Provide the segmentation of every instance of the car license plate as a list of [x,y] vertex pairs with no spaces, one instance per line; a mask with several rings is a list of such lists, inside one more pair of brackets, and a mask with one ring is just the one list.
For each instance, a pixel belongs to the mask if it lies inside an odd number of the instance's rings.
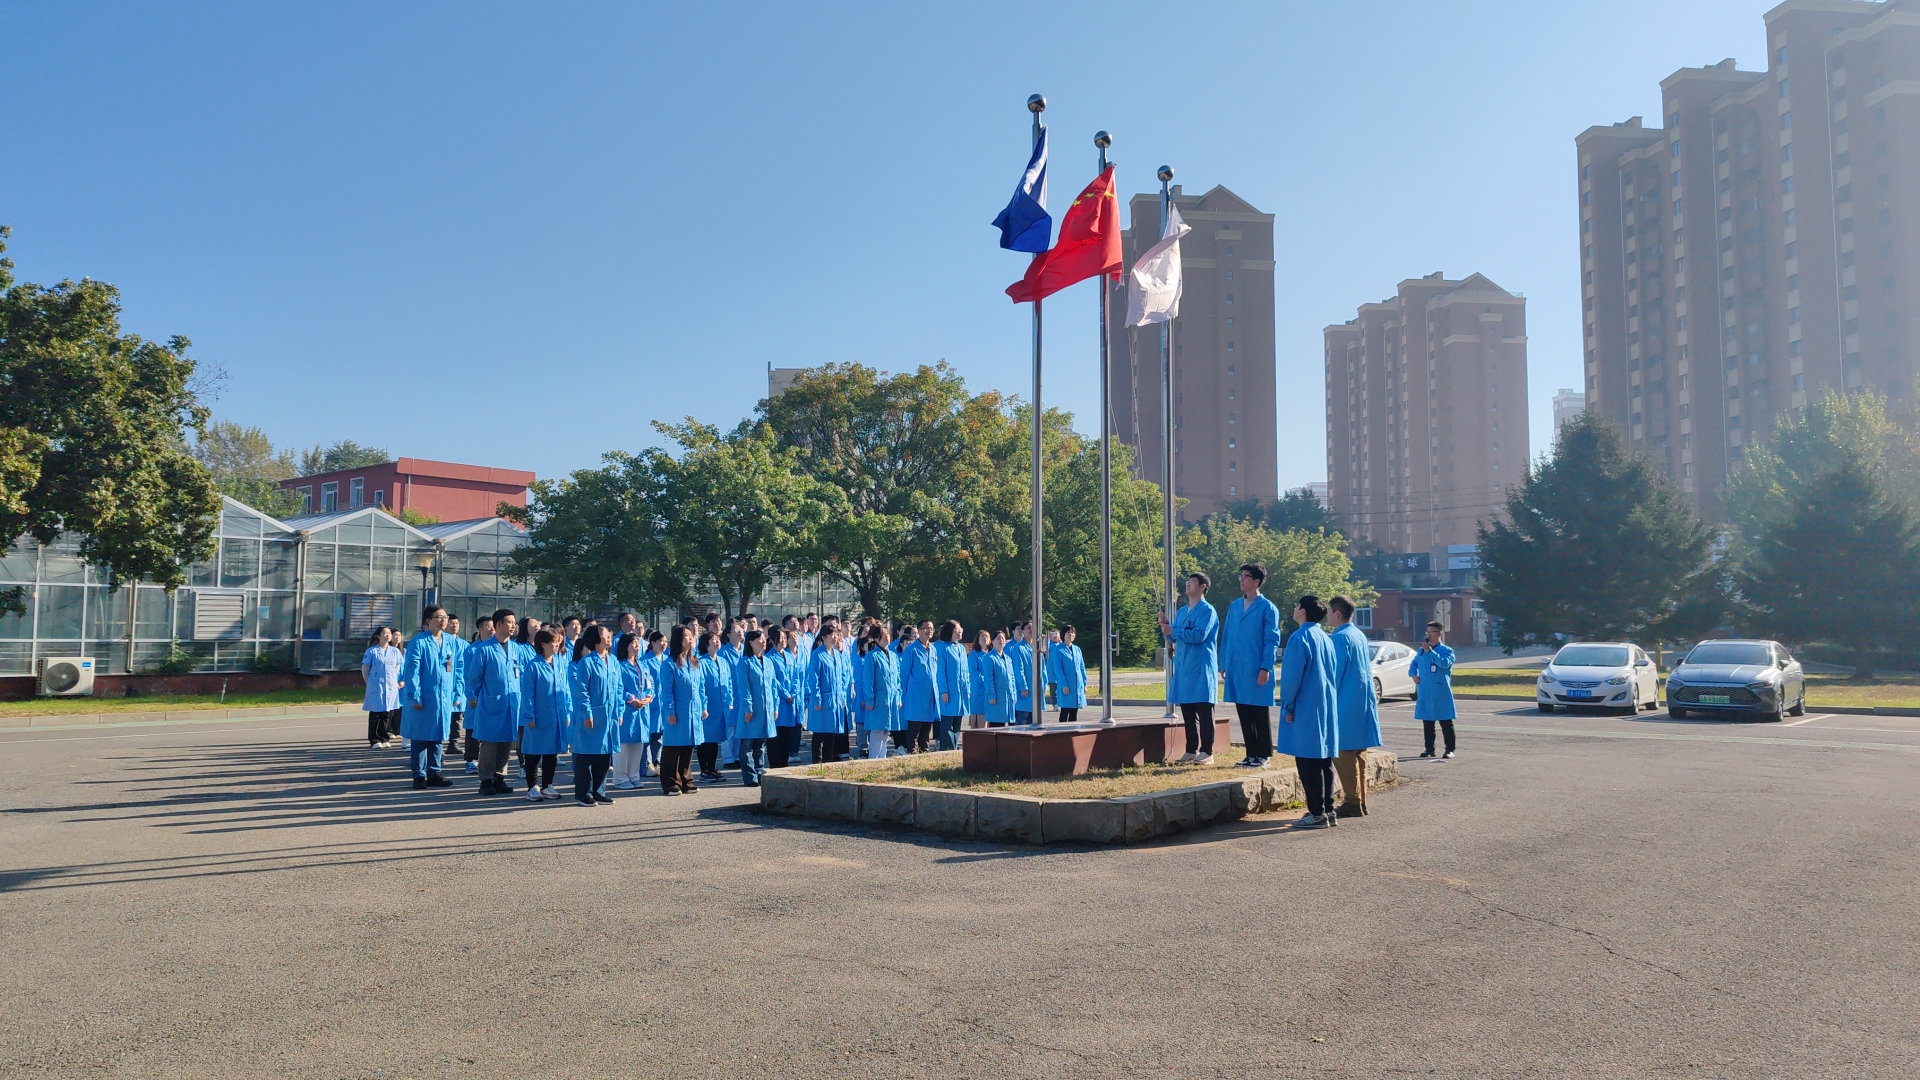
[[1699,699],[1700,703],[1712,705],[1727,705],[1731,703],[1730,695],[1701,695]]
[[1570,698],[1589,698],[1593,696],[1592,691],[1584,690],[1568,690],[1566,695]]

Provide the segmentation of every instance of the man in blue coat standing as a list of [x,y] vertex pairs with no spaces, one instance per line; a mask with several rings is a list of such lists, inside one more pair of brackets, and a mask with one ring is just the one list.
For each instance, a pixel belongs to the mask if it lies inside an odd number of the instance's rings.
[[1435,757],[1435,728],[1437,723],[1443,733],[1445,748],[1444,759],[1455,758],[1455,721],[1457,714],[1451,684],[1451,673],[1455,659],[1454,651],[1443,642],[1444,628],[1440,622],[1428,622],[1425,642],[1410,663],[1409,672],[1418,682],[1415,717],[1423,722],[1425,748],[1421,758]]
[[1313,595],[1302,596],[1292,615],[1299,628],[1289,639],[1283,655],[1277,749],[1295,758],[1308,811],[1293,827],[1314,830],[1334,826],[1332,761],[1338,754],[1338,704],[1335,681],[1337,662],[1333,642],[1320,626],[1326,615],[1326,606]]
[[1012,660],[1016,695],[1015,723],[1019,725],[1032,725],[1035,721],[1032,694],[1032,684],[1034,672],[1033,646],[1029,640],[1029,626],[1023,622],[1016,622],[1012,628],[1012,637],[1005,649],[1006,655]]
[[1262,565],[1250,563],[1239,568],[1238,583],[1242,596],[1231,603],[1222,625],[1221,662],[1225,673],[1224,700],[1235,704],[1246,750],[1245,767],[1263,767],[1274,751],[1271,712],[1275,699],[1274,663],[1280,647],[1278,608],[1260,593],[1266,574]]
[[467,720],[480,742],[480,782],[478,794],[482,796],[509,794],[513,789],[507,775],[512,749],[519,736],[520,700],[523,666],[519,643],[513,641],[518,624],[514,612],[503,608],[493,614],[494,637],[473,644],[466,653],[463,695],[467,704]]
[[402,672],[403,707],[400,734],[409,741],[409,757],[414,789],[451,786],[442,774],[443,746],[450,733],[451,718],[459,693],[454,681],[455,659],[451,636],[444,633],[447,619],[444,608],[434,604],[423,611],[422,631],[409,642]]
[[1180,709],[1185,727],[1186,754],[1179,760],[1183,763],[1210,764],[1214,761],[1215,720],[1212,713],[1219,689],[1218,637],[1219,619],[1217,613],[1205,599],[1211,581],[1206,574],[1196,572],[1188,576],[1184,586],[1188,602],[1170,623],[1164,612],[1158,616],[1162,632],[1174,643],[1173,680],[1169,683],[1167,701]]
[[1334,766],[1344,798],[1335,815],[1340,818],[1363,816],[1367,813],[1364,750],[1382,745],[1377,702],[1374,692],[1369,640],[1351,621],[1356,605],[1345,595],[1330,598],[1325,625],[1330,628],[1336,656],[1335,679],[1338,704],[1338,731],[1339,755]]

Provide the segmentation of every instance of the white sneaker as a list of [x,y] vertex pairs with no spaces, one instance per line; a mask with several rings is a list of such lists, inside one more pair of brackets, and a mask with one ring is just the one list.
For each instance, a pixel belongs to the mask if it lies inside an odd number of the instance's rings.
[[1189,752],[1177,759],[1176,764],[1190,764],[1198,759],[1198,755],[1194,753]]
[[541,789],[543,799],[550,800],[557,800],[563,797],[552,785]]
[[525,796],[526,801],[533,802],[543,801],[543,796],[539,787],[530,786],[527,790]]
[[1328,820],[1320,815],[1309,812],[1292,824],[1291,828],[1300,829],[1318,829],[1328,827]]
[[1211,754],[1204,754],[1195,756],[1194,764],[1203,766],[1215,764],[1215,757]]

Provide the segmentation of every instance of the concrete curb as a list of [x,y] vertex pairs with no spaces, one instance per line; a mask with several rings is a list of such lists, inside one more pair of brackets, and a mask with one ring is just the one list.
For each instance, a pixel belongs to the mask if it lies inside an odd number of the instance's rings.
[[354,702],[322,705],[211,709],[108,712],[0,716],[0,730],[47,729],[165,723],[191,723],[224,720],[272,719],[360,714],[364,711]]
[[[1807,707],[1807,712],[1841,715],[1863,715],[1920,717],[1920,707],[1864,707],[1820,706],[1809,703]],[[1459,700],[1501,701],[1530,706],[1537,704],[1537,698],[1463,693],[1454,693],[1454,699]]]
[[[1104,799],[1046,799],[996,792],[977,792],[893,784],[864,783],[827,776],[804,775],[809,765],[769,771],[762,776],[760,803],[762,810],[829,820],[911,828],[950,837],[1040,844],[1053,843],[1130,844],[1299,805],[1302,795],[1297,772],[1283,764],[1242,777],[1166,791]],[[1377,748],[1367,753],[1369,787],[1386,787],[1399,779],[1397,755]],[[826,768],[841,771],[860,763],[851,762]]]

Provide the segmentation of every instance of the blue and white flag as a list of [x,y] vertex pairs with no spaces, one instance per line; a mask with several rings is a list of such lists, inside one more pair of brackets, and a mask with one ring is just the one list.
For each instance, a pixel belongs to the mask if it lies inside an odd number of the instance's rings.
[[1007,249],[1037,254],[1046,252],[1050,246],[1052,220],[1046,209],[1047,193],[1047,130],[1043,128],[1021,180],[1011,200],[992,223],[1001,231],[1000,247]]

